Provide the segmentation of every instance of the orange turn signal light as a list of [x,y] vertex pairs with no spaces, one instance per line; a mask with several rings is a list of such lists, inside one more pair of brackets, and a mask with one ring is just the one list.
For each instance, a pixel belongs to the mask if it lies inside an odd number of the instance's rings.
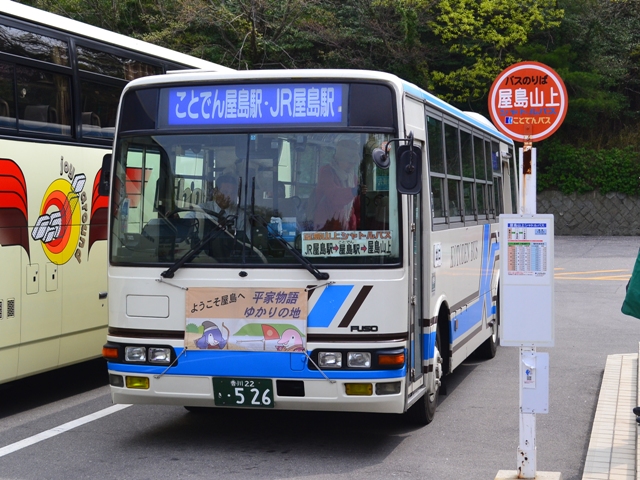
[[113,359],[111,360],[116,360],[118,359],[118,355],[119,353],[117,348],[109,347],[103,347],[102,350],[102,357],[108,360]]
[[400,366],[404,365],[405,361],[405,356],[404,352],[399,354],[382,354],[378,356],[378,364],[386,366]]

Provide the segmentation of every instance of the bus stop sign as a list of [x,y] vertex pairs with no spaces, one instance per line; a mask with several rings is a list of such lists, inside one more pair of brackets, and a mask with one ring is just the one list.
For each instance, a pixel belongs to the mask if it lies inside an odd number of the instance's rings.
[[555,71],[546,65],[536,62],[527,61],[515,64],[502,71],[492,84],[489,96],[489,111],[494,125],[504,134],[515,141],[526,142],[534,142],[542,140],[553,134],[562,123],[566,115],[568,104],[567,92],[563,81]]

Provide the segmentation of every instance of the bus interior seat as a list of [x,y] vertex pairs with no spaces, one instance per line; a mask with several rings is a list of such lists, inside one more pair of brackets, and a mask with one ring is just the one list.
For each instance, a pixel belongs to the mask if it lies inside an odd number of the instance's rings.
[[99,116],[94,112],[83,112],[82,115],[82,124],[85,125],[89,125],[99,127],[101,127],[101,122]]
[[33,121],[45,123],[58,123],[57,114],[56,109],[48,105],[26,105],[24,113],[24,119],[28,121]]
[[1,99],[0,100],[0,116],[5,117],[10,117],[10,112],[9,105],[5,100]]

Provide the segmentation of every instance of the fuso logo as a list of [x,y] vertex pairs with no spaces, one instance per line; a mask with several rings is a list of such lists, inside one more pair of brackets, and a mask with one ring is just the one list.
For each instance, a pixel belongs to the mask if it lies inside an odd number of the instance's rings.
[[86,175],[82,173],[76,174],[73,165],[61,159],[61,176],[66,174],[66,178],[59,178],[53,181],[45,192],[40,210],[40,214],[32,231],[32,239],[41,241],[44,252],[51,262],[59,265],[67,263],[74,255],[80,264],[82,258],[82,249],[85,243],[88,216],[87,195],[83,190],[86,182]]

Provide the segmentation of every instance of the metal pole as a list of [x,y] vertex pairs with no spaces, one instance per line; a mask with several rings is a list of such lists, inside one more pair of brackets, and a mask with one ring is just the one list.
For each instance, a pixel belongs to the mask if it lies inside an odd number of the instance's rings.
[[[519,445],[517,451],[517,468],[518,478],[527,479],[536,479],[536,418],[535,413],[523,413],[523,390],[526,380],[525,361],[526,356],[536,356],[536,347],[525,347],[521,346],[519,360],[519,392],[520,400]],[[525,141],[523,148],[519,150],[520,206],[521,214],[536,214],[536,152],[530,141]]]
[[518,478],[527,479],[535,479],[536,475],[536,417],[535,413],[525,413],[522,411],[523,405],[523,390],[526,380],[526,372],[525,361],[526,357],[535,356],[536,352],[535,347],[520,347],[520,362],[519,366],[520,390],[520,411],[519,434],[519,444],[517,452],[517,468]]

